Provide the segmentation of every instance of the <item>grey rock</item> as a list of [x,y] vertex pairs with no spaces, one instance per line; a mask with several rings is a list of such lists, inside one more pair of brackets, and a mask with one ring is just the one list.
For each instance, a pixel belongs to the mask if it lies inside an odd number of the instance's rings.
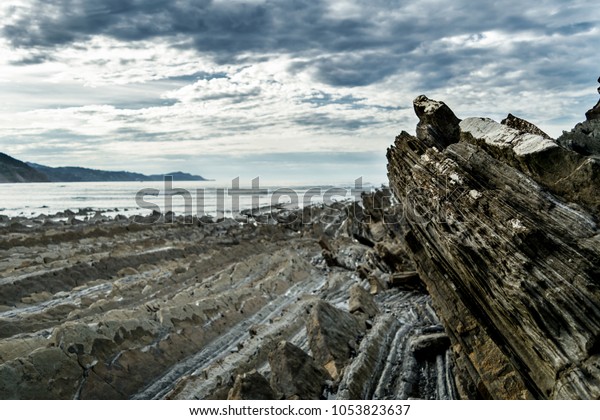
[[[552,140],[539,135],[521,132],[486,118],[468,118],[460,122],[461,140],[477,146],[498,161],[503,162],[516,169],[534,181],[565,200],[582,204],[594,212],[598,212],[600,208],[600,197],[597,193],[600,182],[600,159],[584,156],[571,150],[567,150]],[[451,170],[447,176],[452,176]],[[448,182],[454,181],[450,178]]]
[[572,150],[580,154],[587,156],[600,156],[600,119],[588,119],[588,120],[578,124],[569,132],[564,132],[557,140],[557,142],[567,149]]

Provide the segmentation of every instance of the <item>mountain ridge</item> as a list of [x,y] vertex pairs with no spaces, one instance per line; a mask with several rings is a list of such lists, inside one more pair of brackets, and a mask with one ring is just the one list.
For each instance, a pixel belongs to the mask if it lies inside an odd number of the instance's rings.
[[209,180],[199,175],[194,175],[179,171],[162,174],[146,175],[141,173],[126,171],[109,171],[73,166],[55,167],[51,167],[31,162],[24,162],[8,155],[0,152],[0,183],[54,182],[108,182],[161,181],[166,176],[172,176],[174,181],[206,181]]
[[0,152],[0,183],[40,182],[49,182],[48,178],[43,174],[25,163],[6,154]]

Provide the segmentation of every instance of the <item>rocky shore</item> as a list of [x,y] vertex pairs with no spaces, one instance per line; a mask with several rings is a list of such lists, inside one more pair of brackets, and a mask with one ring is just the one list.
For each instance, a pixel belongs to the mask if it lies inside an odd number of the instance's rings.
[[3,398],[117,399],[266,398],[456,398],[448,340],[402,244],[403,233],[390,202],[389,190],[363,196],[363,204],[350,203],[250,215],[246,220],[187,219],[170,214],[131,218],[64,214],[32,220],[21,218],[3,220],[0,229],[0,393]]
[[588,112],[586,121],[554,140],[536,126],[510,114],[501,124],[486,118],[458,118],[446,104],[420,95],[413,103],[419,121],[415,136],[402,132],[387,153],[390,188],[363,194],[361,202],[244,213],[235,219],[211,220],[157,213],[144,217],[107,216],[85,210],[35,218],[0,218],[0,397],[10,399],[469,399],[598,399],[600,395],[600,234],[597,223],[600,211],[600,122],[597,105]]

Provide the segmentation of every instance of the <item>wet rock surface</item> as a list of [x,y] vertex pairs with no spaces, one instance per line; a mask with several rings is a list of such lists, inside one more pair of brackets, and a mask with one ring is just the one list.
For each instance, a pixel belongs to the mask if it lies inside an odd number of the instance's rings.
[[[598,334],[600,323],[600,233],[598,229],[598,160],[592,154],[592,145],[600,139],[595,132],[586,128],[587,152],[583,153],[576,147],[565,147],[564,139],[558,143],[523,122],[518,129],[483,118],[468,118],[453,124],[449,132],[454,139],[457,126],[460,141],[433,148],[430,136],[418,129],[416,137],[402,131],[388,151],[388,176],[395,195],[404,205],[407,227],[406,244],[419,276],[425,284],[447,334],[422,335],[412,340],[410,346],[418,357],[429,360],[449,345],[454,357],[458,390],[462,398],[542,398],[595,399],[600,397],[600,382]],[[439,102],[432,101],[430,106],[420,97],[415,100],[424,111],[421,121],[433,126]],[[448,126],[448,118],[443,118],[439,125]],[[596,123],[588,118],[586,127]],[[573,132],[581,132],[581,125]]]
[[398,210],[391,203],[389,189],[364,195],[361,202],[309,207],[301,210],[278,209],[272,213],[248,212],[241,219],[184,218],[173,214],[126,217],[83,217],[76,212],[65,213],[62,221],[50,216],[35,219],[8,218],[0,223],[0,394],[3,398],[72,399],[346,398],[358,395],[362,398],[453,398],[446,385],[453,382],[452,364],[441,349],[441,364],[415,358],[408,342],[439,322],[424,291],[388,286],[394,273],[415,271],[403,242],[404,228],[395,222]]

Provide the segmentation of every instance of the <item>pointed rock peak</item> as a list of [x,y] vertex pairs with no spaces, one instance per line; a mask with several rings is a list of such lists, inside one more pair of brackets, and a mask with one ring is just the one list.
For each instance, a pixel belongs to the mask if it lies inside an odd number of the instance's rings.
[[[588,121],[595,120],[599,120],[600,118],[600,99],[597,104],[591,109],[586,112],[586,118]],[[598,87],[598,93],[600,93],[600,87]],[[600,76],[598,79],[598,83],[600,83]]]
[[502,124],[519,131],[522,134],[532,134],[537,135],[543,137],[547,139],[552,139],[551,137],[534,124],[530,122],[515,116],[513,114],[509,113],[507,117],[501,121],[501,125]]
[[443,150],[449,145],[458,142],[460,137],[459,123],[461,121],[444,102],[433,100],[424,95],[421,95],[414,99],[413,104],[414,109],[419,121],[416,131],[417,138],[429,147],[435,147],[439,150]]

